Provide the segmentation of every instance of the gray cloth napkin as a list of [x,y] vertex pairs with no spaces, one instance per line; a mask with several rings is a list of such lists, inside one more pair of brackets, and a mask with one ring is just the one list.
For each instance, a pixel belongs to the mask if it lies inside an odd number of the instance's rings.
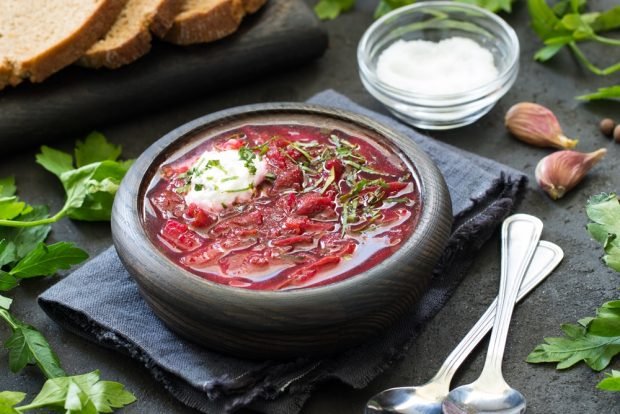
[[[92,341],[120,351],[141,362],[166,389],[182,402],[203,412],[216,413],[231,412],[243,407],[274,414],[296,414],[317,385],[328,380],[337,380],[356,388],[364,387],[405,353],[422,325],[432,318],[445,303],[465,274],[475,253],[511,211],[525,187],[526,177],[521,173],[490,160],[465,152],[422,135],[393,119],[368,110],[333,91],[325,91],[313,97],[309,102],[345,109],[371,117],[408,136],[430,155],[444,175],[451,195],[455,220],[452,235],[443,256],[435,269],[431,286],[417,306],[381,337],[342,353],[322,358],[301,358],[289,361],[249,361],[220,354],[183,340],[168,330],[140,297],[136,285],[122,265],[114,249],[110,248],[56,284],[40,296],[39,303],[49,316],[67,329]],[[90,290],[98,295],[83,295]]]

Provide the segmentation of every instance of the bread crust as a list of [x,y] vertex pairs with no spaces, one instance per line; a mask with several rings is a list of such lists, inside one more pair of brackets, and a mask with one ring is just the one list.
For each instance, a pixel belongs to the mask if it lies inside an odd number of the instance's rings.
[[182,0],[162,0],[157,8],[149,20],[145,21],[143,27],[123,42],[115,47],[109,48],[98,48],[96,44],[92,47],[76,62],[81,66],[92,68],[98,68],[105,67],[109,69],[115,69],[130,63],[138,59],[150,51],[152,38],[151,33],[152,32],[159,36],[163,36],[173,24],[174,18],[179,11],[182,5]]
[[245,14],[244,0],[222,0],[209,9],[184,11],[175,18],[173,25],[164,37],[165,40],[172,43],[182,45],[211,42],[222,38],[236,31],[240,24],[242,19]]
[[165,36],[165,35],[172,26],[175,18],[180,11],[184,0],[166,0],[162,2],[149,27],[150,31],[157,36],[161,38]]
[[29,78],[31,82],[40,82],[59,70],[79,59],[84,53],[89,48],[109,30],[124,6],[127,0],[103,0],[87,20],[82,24],[80,28],[52,47],[23,62],[16,62],[14,70],[16,77],[11,84],[16,85],[21,78]]
[[13,69],[11,64],[8,60],[4,59],[5,60],[0,61],[0,90],[10,83],[10,78],[12,77],[12,73]]
[[96,69],[104,67],[110,69],[115,69],[125,65],[134,61],[141,57],[150,51],[151,47],[151,36],[148,30],[141,30],[118,47],[111,49],[104,49],[85,54],[75,63],[81,66]]

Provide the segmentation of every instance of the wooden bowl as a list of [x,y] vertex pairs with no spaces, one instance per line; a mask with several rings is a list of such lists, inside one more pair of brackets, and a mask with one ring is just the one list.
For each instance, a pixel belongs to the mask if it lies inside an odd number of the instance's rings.
[[[169,328],[184,337],[213,349],[246,358],[282,358],[330,353],[350,347],[382,332],[414,305],[426,288],[433,268],[442,252],[451,230],[452,216],[450,198],[443,178],[434,164],[410,139],[368,118],[346,111],[305,104],[277,103],[245,106],[214,113],[190,122],[172,131],[150,146],[136,161],[121,184],[115,200],[112,218],[112,233],[115,246],[122,261],[137,283],[144,299]],[[153,245],[145,231],[141,214],[146,191],[158,168],[174,154],[194,146],[223,132],[249,123],[294,123],[339,129],[390,144],[411,163],[420,188],[422,207],[417,227],[396,252],[366,272],[329,285],[284,291],[256,291],[222,285],[203,279],[173,263]]]

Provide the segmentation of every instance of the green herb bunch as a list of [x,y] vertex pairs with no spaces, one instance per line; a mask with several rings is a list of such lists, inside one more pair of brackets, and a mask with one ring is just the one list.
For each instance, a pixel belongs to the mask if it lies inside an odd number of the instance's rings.
[[[30,205],[18,198],[14,177],[0,179],[0,292],[7,292],[17,287],[25,279],[55,275],[59,269],[67,269],[86,260],[89,254],[69,242],[45,243],[53,223],[64,217],[69,217],[78,220],[109,220],[114,196],[117,188],[131,163],[130,161],[118,161],[122,147],[111,144],[100,133],[92,133],[83,141],[78,141],[75,148],[75,159],[69,154],[45,146],[37,156],[37,162],[60,179],[66,193],[66,202],[60,211],[50,217],[48,207],[41,205]],[[47,380],[38,395],[28,404],[18,405],[27,397],[24,392],[6,391],[0,392],[0,414],[15,414],[41,408],[72,414],[82,413],[87,414],[108,413],[135,401],[135,397],[120,383],[100,380],[99,371],[70,377],[63,369],[57,356],[44,336],[35,328],[19,320],[9,311],[13,300],[0,293],[0,319],[6,323],[12,334],[3,344],[8,353],[10,371],[17,373],[28,365],[36,365]]]
[[[557,362],[557,369],[566,369],[582,361],[595,371],[600,371],[608,367],[612,360],[620,351],[620,299],[605,303],[598,309],[595,317],[590,317],[579,320],[577,324],[562,324],[562,330],[566,336],[555,338],[545,338],[545,343],[537,346],[527,358],[528,363]],[[620,272],[620,204],[616,195],[604,193],[590,198],[586,207],[586,212],[591,221],[586,228],[593,238],[603,246],[605,253],[602,260],[611,268]],[[602,390],[611,391],[620,391],[620,371],[612,370],[596,387]]]
[[[620,28],[620,5],[604,11],[584,12],[588,0],[563,0],[557,3],[552,7],[548,5],[546,0],[528,0],[528,7],[533,30],[544,43],[544,47],[536,52],[534,57],[537,61],[544,62],[550,59],[565,48],[570,49],[573,54],[588,70],[597,75],[609,75],[620,71],[620,61],[605,68],[600,68],[587,57],[580,45],[587,45],[591,43],[597,43],[609,46],[616,50],[610,51],[610,55],[620,55],[620,39],[603,35],[613,31],[617,32]],[[600,89],[595,93],[583,95],[577,98],[586,101],[598,99],[620,99],[620,85]]]

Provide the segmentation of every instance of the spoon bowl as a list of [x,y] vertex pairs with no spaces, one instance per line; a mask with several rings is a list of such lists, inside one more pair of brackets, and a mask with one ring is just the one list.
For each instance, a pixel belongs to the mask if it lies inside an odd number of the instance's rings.
[[385,390],[377,394],[369,400],[366,406],[365,414],[442,414],[442,409],[441,404],[449,389],[442,384],[432,381],[420,386],[398,387]]
[[[442,403],[449,391],[449,386],[454,374],[465,359],[491,329],[497,308],[497,298],[473,327],[449,355],[435,376],[428,383],[418,386],[412,386],[398,387],[385,390],[372,397],[367,403],[365,414],[442,414]],[[548,276],[562,260],[564,255],[562,249],[553,243],[546,241],[540,241],[519,290],[517,301],[522,300],[528,293]]]
[[513,414],[524,413],[526,408],[526,401],[524,396],[518,391],[512,388],[505,383],[501,384],[495,384],[491,389],[487,385],[482,386],[477,382],[459,387],[451,391],[448,397],[443,403],[443,410],[444,414],[470,414],[475,413]]

